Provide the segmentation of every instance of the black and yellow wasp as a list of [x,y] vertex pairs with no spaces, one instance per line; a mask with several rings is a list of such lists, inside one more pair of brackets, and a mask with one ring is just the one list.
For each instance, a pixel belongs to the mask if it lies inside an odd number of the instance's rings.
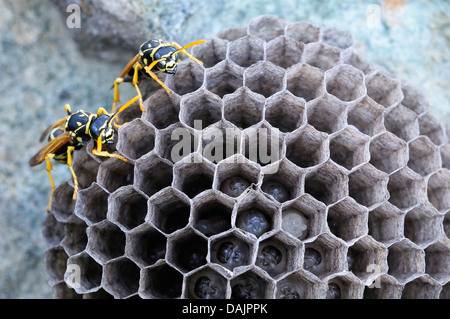
[[142,97],[138,84],[143,77],[150,77],[162,86],[169,95],[171,92],[167,87],[157,76],[153,71],[159,71],[168,74],[175,74],[177,71],[177,66],[180,61],[178,54],[180,53],[185,55],[194,61],[203,64],[201,61],[195,58],[184,50],[190,47],[206,42],[206,40],[200,40],[192,42],[182,47],[176,42],[167,43],[160,39],[153,39],[141,44],[139,53],[134,58],[129,61],[123,70],[114,82],[114,100],[112,109],[114,113],[116,104],[119,100],[118,84],[124,82],[130,82],[135,88],[140,99],[140,107],[142,112],[144,112]]
[[67,116],[58,120],[48,127],[43,133],[40,139],[41,142],[49,133],[48,143],[35,154],[29,161],[30,166],[35,166],[42,163],[45,159],[47,165],[46,169],[52,186],[50,200],[46,209],[48,213],[52,201],[53,193],[55,186],[51,175],[52,165],[50,161],[53,158],[56,162],[68,165],[73,177],[74,187],[73,200],[76,200],[78,189],[78,181],[75,173],[72,167],[72,153],[76,150],[80,150],[89,140],[94,139],[94,147],[92,151],[93,155],[108,157],[115,157],[127,162],[128,160],[120,155],[116,154],[112,154],[106,151],[102,151],[102,145],[106,143],[114,143],[114,119],[116,119],[117,115],[137,100],[140,96],[136,96],[122,106],[115,113],[110,114],[103,108],[99,108],[97,114],[90,113],[82,110],[72,113],[70,105],[66,104],[65,109]]

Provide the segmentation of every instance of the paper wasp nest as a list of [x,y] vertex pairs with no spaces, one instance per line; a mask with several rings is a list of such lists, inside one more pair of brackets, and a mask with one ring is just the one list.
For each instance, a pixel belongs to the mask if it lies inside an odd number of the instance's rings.
[[[410,298],[450,298],[450,145],[445,130],[428,111],[429,106],[420,92],[355,54],[352,49],[352,36],[330,27],[316,27],[306,22],[288,23],[272,16],[261,16],[250,21],[247,28],[227,30],[192,50],[193,55],[204,62],[204,67],[188,59],[180,63],[177,75],[165,77],[165,83],[174,92],[169,96],[160,88],[145,101],[146,113],[141,114],[137,106],[128,111],[118,134],[116,150],[130,159],[129,163],[81,153],[74,166],[81,186],[76,203],[71,200],[73,189],[71,180],[56,188],[53,205],[44,225],[44,233],[50,245],[45,257],[50,283],[57,298],[81,297],[86,298]],[[189,146],[190,151],[180,147],[180,141]]]

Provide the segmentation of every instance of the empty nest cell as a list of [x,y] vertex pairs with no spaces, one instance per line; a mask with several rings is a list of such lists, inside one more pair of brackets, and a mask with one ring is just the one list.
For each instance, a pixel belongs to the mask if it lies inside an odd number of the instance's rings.
[[211,92],[217,95],[221,98],[228,94],[231,94],[243,85],[244,68],[238,65],[227,59],[222,61],[215,66],[211,68],[206,70],[206,88]]
[[313,127],[309,125],[296,131],[286,137],[286,157],[293,163],[301,168],[305,168],[317,165],[326,160],[328,147],[327,140],[327,134],[318,131]]
[[286,74],[287,82],[287,89],[293,94],[298,97],[303,98],[307,102],[316,98],[323,94],[324,90],[324,72],[307,64],[297,64],[288,69]]
[[264,96],[266,98],[284,89],[284,81],[283,81],[285,74],[284,69],[275,65],[270,62],[266,61],[261,61],[254,64],[250,67],[245,70],[244,75],[244,85],[253,91]]
[[391,77],[384,73],[379,71],[379,72],[372,73],[366,76],[365,81],[368,96],[378,103],[386,108],[399,104],[403,98],[403,93],[401,90],[401,86],[399,81]]
[[125,246],[126,253],[135,263],[141,267],[145,267],[153,265],[158,261],[166,258],[166,251],[167,239],[163,234],[149,224],[145,223],[133,229],[126,234],[126,248]]
[[283,133],[291,132],[303,125],[305,118],[304,119],[305,111],[305,104],[303,100],[294,96],[290,91],[282,91],[273,95],[266,100],[265,113],[265,120],[269,122],[273,127],[277,127]]
[[265,100],[261,95],[254,93],[249,89],[245,87],[241,87],[234,93],[224,97],[224,118],[234,124],[240,129],[245,129],[256,124],[262,120]]
[[308,124],[314,126],[317,130],[331,134],[338,131],[342,129],[347,125],[346,120],[346,106],[340,101],[336,99],[324,97],[322,97],[307,104],[307,118]]

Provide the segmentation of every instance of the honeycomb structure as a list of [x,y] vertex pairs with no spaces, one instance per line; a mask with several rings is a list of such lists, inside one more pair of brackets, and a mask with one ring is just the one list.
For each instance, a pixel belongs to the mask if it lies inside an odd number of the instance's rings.
[[[335,298],[450,298],[450,144],[443,126],[428,112],[429,106],[421,92],[360,57],[353,50],[351,34],[329,27],[317,27],[307,22],[289,22],[267,15],[252,19],[246,28],[226,30],[192,50],[193,55],[204,62],[203,66],[187,59],[182,61],[175,76],[161,77],[173,93],[169,95],[162,89],[147,94],[142,115],[137,106],[124,112],[116,144],[111,148],[129,159],[129,163],[113,158],[106,159],[91,155],[92,143],[79,155],[74,164],[80,186],[77,202],[72,201],[73,185],[71,179],[56,188],[51,209],[44,223],[43,232],[49,245],[44,258],[55,298]],[[70,281],[78,269],[78,285]],[[260,154],[261,146],[267,147],[268,153]],[[189,148],[180,148],[181,139]]]

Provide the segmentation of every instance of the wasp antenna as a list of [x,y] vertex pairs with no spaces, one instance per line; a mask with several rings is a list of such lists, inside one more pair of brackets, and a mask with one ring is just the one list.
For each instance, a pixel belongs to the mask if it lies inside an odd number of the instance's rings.
[[199,44],[204,43],[207,41],[205,40],[198,40],[187,44],[182,47],[179,47],[177,51],[173,52],[172,55],[175,54],[176,54],[188,48]]
[[140,98],[140,97],[141,96],[137,95],[122,106],[112,115],[111,116],[109,120],[107,121],[107,125],[110,125],[113,120],[118,116],[117,115],[128,107]]

